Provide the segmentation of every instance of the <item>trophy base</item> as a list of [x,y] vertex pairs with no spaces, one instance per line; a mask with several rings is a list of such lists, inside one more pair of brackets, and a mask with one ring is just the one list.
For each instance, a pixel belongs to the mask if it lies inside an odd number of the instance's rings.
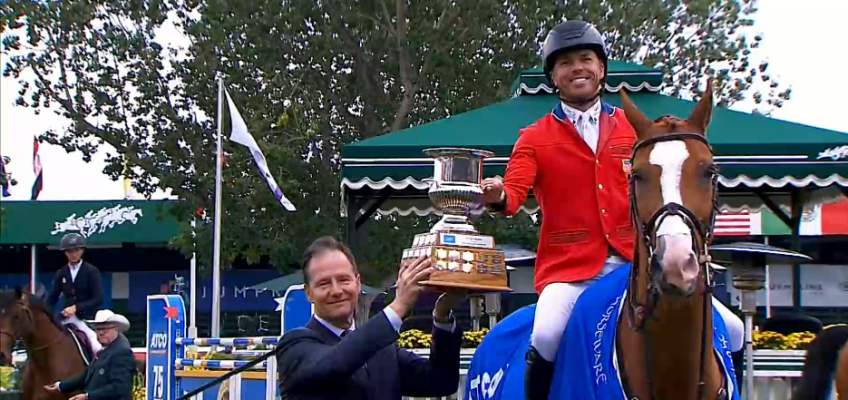
[[472,283],[466,282],[432,280],[420,282],[420,285],[432,288],[438,291],[445,292],[460,290],[475,294],[491,293],[512,292],[513,290],[504,283],[498,282],[493,282],[493,285],[488,285],[479,279]]
[[463,290],[475,293],[502,292],[512,292],[509,287],[504,252],[495,249],[493,237],[484,235],[448,232],[433,233],[417,235],[413,247],[404,251],[403,260],[414,259],[424,255],[433,261],[436,270],[431,273],[429,280],[420,284],[441,291]]

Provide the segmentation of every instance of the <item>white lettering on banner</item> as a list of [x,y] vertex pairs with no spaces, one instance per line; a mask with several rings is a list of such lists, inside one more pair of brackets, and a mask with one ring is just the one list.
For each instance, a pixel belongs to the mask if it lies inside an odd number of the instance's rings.
[[154,333],[151,338],[151,348],[158,350],[163,349],[167,349],[168,341],[168,337],[167,333]]
[[154,400],[159,400],[164,399],[164,365],[153,365],[154,379]]
[[[803,307],[840,307],[848,303],[848,269],[845,265],[801,264],[801,298]],[[793,306],[792,295],[793,290],[792,279],[792,265],[769,265],[769,299],[771,307],[789,307]],[[733,287],[729,277],[725,274],[726,282],[732,305],[737,306],[739,301],[740,292]],[[757,304],[764,307],[767,303],[766,290],[764,289],[757,292]]]
[[848,145],[844,145],[837,147],[829,148],[819,153],[817,160],[818,159],[830,158],[833,160],[838,160],[844,158],[848,158]]
[[596,327],[596,331],[594,335],[595,339],[593,344],[594,358],[594,363],[593,367],[596,377],[596,385],[599,385],[608,381],[607,375],[603,371],[602,341],[604,333],[608,325],[608,322],[622,296],[618,296],[605,312]]
[[[269,292],[272,298],[282,297],[286,290],[272,290],[265,288],[256,289],[248,286],[237,287],[233,287],[234,298],[238,298],[241,294],[241,298],[246,298],[249,294],[250,290],[254,292],[254,297],[259,298],[261,293]],[[207,289],[205,286],[200,288],[200,298],[207,299]],[[226,298],[226,293],[228,290],[226,286],[222,286],[221,294],[221,298]]]
[[[473,378],[470,382],[469,389],[472,395],[476,393],[477,394],[476,399],[488,399],[493,398],[504,375],[504,368],[500,368],[494,375],[490,376],[488,372],[486,372]],[[506,368],[508,369],[509,365],[507,364]]]

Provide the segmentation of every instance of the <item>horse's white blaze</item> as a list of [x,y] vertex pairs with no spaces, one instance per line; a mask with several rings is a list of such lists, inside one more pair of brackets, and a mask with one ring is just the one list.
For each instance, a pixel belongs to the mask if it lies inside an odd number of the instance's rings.
[[[682,168],[689,155],[686,145],[683,141],[664,141],[655,144],[649,156],[649,163],[661,167],[661,191],[664,205],[675,203],[683,205],[681,190],[681,184]],[[658,228],[657,235],[662,236],[690,234],[688,227],[679,216],[671,216],[664,219]]]
[[[693,246],[693,238],[689,229],[680,216],[673,215],[664,218],[657,229],[657,238],[661,254],[661,262],[665,281],[684,290],[690,290],[698,274],[698,264],[694,257]],[[689,155],[686,145],[683,141],[667,141],[656,143],[649,156],[649,162],[662,168],[660,180],[662,197],[665,205],[672,203],[683,205],[681,188],[682,168]]]

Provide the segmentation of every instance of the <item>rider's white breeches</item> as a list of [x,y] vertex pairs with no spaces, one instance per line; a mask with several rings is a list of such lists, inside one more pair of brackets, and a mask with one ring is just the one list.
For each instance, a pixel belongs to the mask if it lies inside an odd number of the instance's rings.
[[[548,284],[543,290],[536,305],[534,324],[531,339],[531,344],[545,360],[554,361],[565,329],[575,304],[577,300],[584,290],[625,263],[621,258],[611,257],[605,264],[601,272],[593,278],[587,281],[568,283],[561,282]],[[729,340],[732,351],[739,351],[744,343],[744,325],[741,319],[734,314],[720,302],[713,298],[713,303],[724,320],[730,337]]]
[[96,333],[85,323],[79,319],[75,316],[67,317],[63,322],[63,324],[71,324],[75,326],[85,333],[90,343],[92,349],[95,353],[99,352],[102,346],[97,339]]

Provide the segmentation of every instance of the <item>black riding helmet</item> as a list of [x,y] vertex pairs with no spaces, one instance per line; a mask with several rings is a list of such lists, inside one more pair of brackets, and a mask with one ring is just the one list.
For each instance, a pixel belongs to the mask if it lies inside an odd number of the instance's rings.
[[82,235],[75,233],[69,233],[62,238],[60,242],[60,250],[63,251],[73,249],[81,248],[85,248],[86,246],[84,237]]
[[543,45],[544,72],[550,82],[552,81],[551,74],[556,59],[558,55],[568,50],[581,49],[590,49],[594,51],[602,62],[604,67],[604,75],[601,80],[601,84],[604,84],[608,70],[608,57],[603,36],[593,25],[584,21],[576,20],[561,23],[551,30],[548,34]]

